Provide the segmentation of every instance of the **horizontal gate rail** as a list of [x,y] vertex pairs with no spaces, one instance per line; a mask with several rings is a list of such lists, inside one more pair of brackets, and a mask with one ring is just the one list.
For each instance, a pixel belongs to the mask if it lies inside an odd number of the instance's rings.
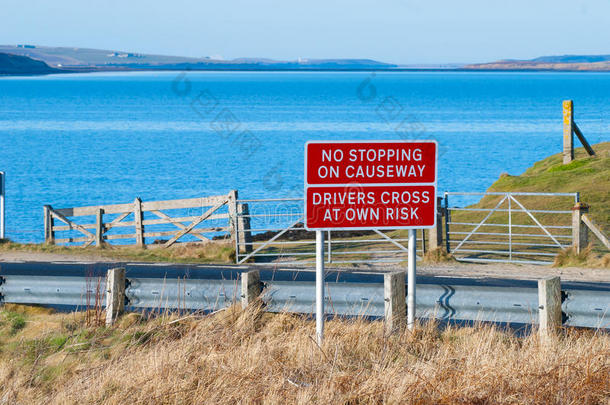
[[501,209],[471,208],[467,208],[451,207],[451,210],[456,211],[474,211],[487,212],[491,211],[498,212],[513,212],[517,213],[520,212],[525,213],[530,212],[534,213],[565,214],[571,214],[572,210],[533,210]]
[[[553,196],[575,197],[575,202],[578,202],[579,193],[568,193],[536,192],[512,192],[509,194],[520,196],[548,196],[555,197]],[[469,196],[467,195],[475,196],[482,195],[499,196],[503,196],[507,194],[507,192],[450,192],[448,191],[444,193],[447,195],[452,195]]]
[[[481,226],[505,227],[509,227],[509,226],[521,228],[540,228],[536,225],[527,225],[511,224],[513,225],[505,224],[481,224]],[[563,226],[545,225],[546,228],[559,229],[572,229],[572,226]],[[479,224],[474,223],[451,222],[450,222],[448,224],[459,225],[468,225],[475,226]],[[512,212],[516,212],[513,209]],[[553,213],[557,213],[554,210]],[[498,211],[500,210],[495,210]]]
[[[557,246],[558,245],[552,244],[545,244],[530,242],[525,243],[517,242],[512,242],[513,247],[514,246],[532,246],[545,247],[549,247],[553,248]],[[469,241],[469,244],[473,244],[494,245],[508,245],[508,242],[485,241],[480,241],[472,240],[474,241]],[[563,247],[567,248],[571,246],[569,245],[563,245]],[[456,241],[451,241],[451,243],[459,243]]]
[[[548,235],[540,234],[518,234],[512,233],[512,236],[537,237],[548,238]],[[486,235],[505,236],[509,234],[507,233],[503,233],[483,232],[478,232],[475,234],[480,235]],[[469,232],[459,232],[451,231],[453,232],[449,232],[449,234],[454,234],[458,235],[461,234],[467,235],[471,233]],[[553,237],[560,238],[569,239],[573,238],[570,236],[556,235]]]

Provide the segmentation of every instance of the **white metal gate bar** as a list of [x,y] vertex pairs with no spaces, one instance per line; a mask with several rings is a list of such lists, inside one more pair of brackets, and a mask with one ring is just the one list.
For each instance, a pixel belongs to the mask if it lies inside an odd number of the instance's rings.
[[455,249],[455,250],[459,250],[460,247],[478,230],[496,210],[507,198],[506,195],[505,197],[501,199],[499,203],[495,206],[479,224],[465,237]]
[[[243,263],[251,257],[253,257],[255,254],[263,249],[281,236],[288,231],[292,229],[297,229],[293,227],[305,219],[302,215],[298,220],[294,221],[291,225],[280,232],[278,233],[270,239],[255,250],[246,256],[242,259],[238,261],[238,265]],[[239,252],[239,246],[238,248],[237,252],[238,250]],[[238,257],[237,255],[236,253],[236,257]]]
[[395,241],[391,238],[386,235],[382,232],[376,229],[374,231],[385,239],[387,240],[396,246],[400,249],[403,250],[408,253],[408,248]]
[[529,216],[553,241],[563,250],[564,250],[563,246],[559,243],[555,237],[533,216],[522,204],[511,195],[510,198],[511,199],[519,205]]

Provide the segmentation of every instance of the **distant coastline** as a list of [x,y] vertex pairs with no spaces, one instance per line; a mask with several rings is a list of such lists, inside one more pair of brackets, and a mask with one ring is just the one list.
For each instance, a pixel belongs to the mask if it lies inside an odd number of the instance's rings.
[[610,55],[579,55],[549,56],[528,60],[504,60],[488,63],[470,64],[400,65],[387,63],[369,59],[301,59],[294,61],[281,61],[259,58],[242,58],[230,60],[213,59],[208,57],[197,58],[176,56],[153,55],[84,48],[71,48],[41,47],[33,45],[0,45],[0,76],[13,75],[39,75],[68,73],[174,71],[229,71],[272,72],[357,72],[361,71],[396,72],[610,72]]

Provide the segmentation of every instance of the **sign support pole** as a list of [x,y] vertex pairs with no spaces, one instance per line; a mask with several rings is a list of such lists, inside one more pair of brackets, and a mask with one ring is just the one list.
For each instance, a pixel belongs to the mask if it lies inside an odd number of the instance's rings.
[[381,230],[408,229],[408,294],[401,293],[403,300],[407,295],[407,325],[409,330],[414,330],[416,313],[416,229],[438,228],[437,217],[437,165],[438,145],[434,140],[405,141],[401,140],[370,140],[366,141],[309,141],[305,144],[304,213],[304,228],[308,231],[316,231],[316,326],[317,342],[322,345],[324,334],[325,299],[324,288],[325,277],[324,272],[324,232],[329,232],[329,263],[330,259],[330,230],[375,230],[385,237]]
[[325,303],[324,298],[324,283],[325,279],[324,260],[324,231],[318,230],[316,232],[316,333],[318,345],[322,346],[324,329],[324,317],[325,313],[324,309]]
[[412,229],[409,229],[408,240],[408,281],[407,306],[408,310],[407,323],[408,329],[412,331],[414,329],[416,302],[416,230]]
[[0,240],[5,238],[5,173],[0,171]]

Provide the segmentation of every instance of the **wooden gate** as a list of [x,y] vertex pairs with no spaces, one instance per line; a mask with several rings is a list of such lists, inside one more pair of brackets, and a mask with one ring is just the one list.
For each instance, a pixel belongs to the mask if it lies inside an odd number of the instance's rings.
[[[49,205],[44,205],[45,241],[50,244],[79,244],[83,247],[94,245],[99,246],[110,241],[121,241],[121,245],[134,244],[141,247],[149,242],[168,247],[179,241],[192,241],[206,244],[215,238],[236,238],[236,227],[233,219],[237,210],[237,191],[233,190],[226,195],[163,201],[142,201],[137,197],[133,203],[55,209]],[[124,228],[128,232],[120,232]]]

